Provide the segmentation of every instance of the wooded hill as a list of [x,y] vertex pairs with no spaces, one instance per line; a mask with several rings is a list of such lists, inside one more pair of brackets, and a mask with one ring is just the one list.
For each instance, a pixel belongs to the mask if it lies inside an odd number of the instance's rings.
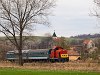
[[91,38],[100,38],[100,34],[81,34],[83,35],[71,36],[71,38],[78,38],[82,39]]

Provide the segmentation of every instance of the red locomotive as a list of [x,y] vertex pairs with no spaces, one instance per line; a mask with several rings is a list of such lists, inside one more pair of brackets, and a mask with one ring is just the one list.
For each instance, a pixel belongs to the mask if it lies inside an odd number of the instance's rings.
[[63,49],[63,48],[58,46],[54,46],[52,50],[51,48],[50,56],[50,60],[59,61],[66,62],[64,61],[69,61],[69,57],[67,53],[67,50]]

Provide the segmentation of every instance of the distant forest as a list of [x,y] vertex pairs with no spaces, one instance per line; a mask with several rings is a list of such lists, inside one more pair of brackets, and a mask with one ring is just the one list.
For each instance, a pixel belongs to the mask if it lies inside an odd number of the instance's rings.
[[71,38],[78,38],[82,39],[89,38],[100,38],[100,34],[81,34],[83,35],[71,36]]

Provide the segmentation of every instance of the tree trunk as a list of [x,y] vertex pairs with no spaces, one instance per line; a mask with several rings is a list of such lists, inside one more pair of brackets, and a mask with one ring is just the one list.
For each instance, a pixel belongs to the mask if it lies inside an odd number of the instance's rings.
[[23,66],[23,62],[22,55],[22,28],[20,34],[19,47],[19,65],[22,66]]
[[23,62],[22,55],[22,50],[20,48],[19,53],[19,65],[22,66],[23,66]]

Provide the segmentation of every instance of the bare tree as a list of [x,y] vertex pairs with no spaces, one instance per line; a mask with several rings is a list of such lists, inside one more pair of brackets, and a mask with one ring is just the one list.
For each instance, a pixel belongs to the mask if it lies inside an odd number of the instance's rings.
[[32,30],[34,25],[44,24],[45,25],[49,25],[48,19],[48,15],[50,14],[49,8],[50,9],[55,5],[55,1],[53,0],[0,0],[0,32],[2,32],[10,41],[10,42],[14,44],[18,50],[19,54],[19,65],[22,66],[23,66],[22,54],[23,44],[23,43],[26,38],[22,37],[26,35],[23,33],[25,33],[31,30]]
[[99,20],[100,18],[100,0],[94,0],[94,2],[96,6],[96,9],[95,7],[93,15],[97,17]]

